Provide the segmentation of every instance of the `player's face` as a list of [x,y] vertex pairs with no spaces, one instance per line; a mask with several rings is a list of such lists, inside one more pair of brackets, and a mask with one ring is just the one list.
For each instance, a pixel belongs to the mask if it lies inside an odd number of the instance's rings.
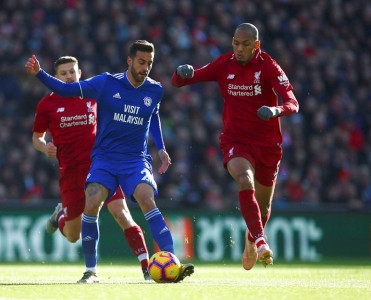
[[128,57],[128,66],[129,64],[128,70],[129,78],[135,86],[141,85],[151,71],[154,57],[154,53],[150,53],[141,51],[137,51],[136,55],[134,58]]
[[67,63],[59,65],[57,69],[57,73],[55,77],[65,82],[70,83],[79,81],[79,80],[81,76],[81,71],[78,67],[78,64],[77,64],[73,62],[69,62],[71,63]]
[[259,48],[260,44],[260,41],[256,41],[253,36],[251,32],[244,30],[238,30],[235,34],[232,41],[232,45],[234,53],[236,59],[240,64],[244,65],[250,61],[253,57],[255,53],[255,50]]

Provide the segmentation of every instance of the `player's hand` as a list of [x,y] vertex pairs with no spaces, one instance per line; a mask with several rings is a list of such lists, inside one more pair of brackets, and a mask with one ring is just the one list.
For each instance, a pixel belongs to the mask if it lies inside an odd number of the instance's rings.
[[41,68],[39,62],[34,54],[28,60],[25,66],[26,69],[28,73],[32,75],[36,75],[40,70]]
[[159,156],[161,160],[161,165],[158,171],[159,174],[164,174],[167,170],[170,164],[171,164],[171,160],[169,155],[168,154],[165,149],[162,149],[158,151]]
[[273,117],[279,116],[280,112],[281,112],[279,108],[275,107],[262,106],[257,112],[258,116],[262,119],[266,121]]
[[57,148],[52,142],[48,142],[46,145],[46,153],[44,153],[48,156],[47,157],[51,158],[55,158],[57,154]]
[[185,78],[192,78],[194,74],[194,71],[193,66],[186,64],[184,65],[182,65],[178,66],[176,72],[180,77]]

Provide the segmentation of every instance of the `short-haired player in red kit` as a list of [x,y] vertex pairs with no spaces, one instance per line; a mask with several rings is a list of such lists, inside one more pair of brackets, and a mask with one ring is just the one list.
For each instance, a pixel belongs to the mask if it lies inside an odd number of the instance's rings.
[[[58,204],[54,212],[48,221],[46,227],[46,231],[51,234],[58,229],[70,242],[74,243],[79,240],[81,233],[82,214],[85,206],[85,196],[84,187],[86,178],[90,168],[91,161],[90,156],[94,143],[97,127],[97,105],[95,100],[85,98],[73,101],[69,98],[61,97],[52,92],[41,99],[37,106],[34,123],[32,140],[35,148],[49,157],[58,159],[60,176],[59,183],[62,202]],[[108,209],[123,231],[129,245],[141,263],[143,273],[145,280],[151,280],[148,270],[148,252],[142,229],[136,224],[131,215],[121,188],[119,187],[116,192],[106,203]],[[79,81],[81,74],[76,57],[64,56],[56,60],[55,65],[56,77],[65,82],[74,82]],[[96,270],[87,270],[84,274],[87,280],[80,280],[81,283],[94,283],[99,282]],[[52,138],[52,142],[47,142],[45,138],[47,130]]]
[[[220,145],[224,158],[224,165],[238,185],[240,209],[247,226],[245,247],[242,257],[242,265],[246,270],[250,270],[258,260],[265,266],[273,264],[273,253],[265,239],[264,230],[271,213],[271,204],[282,154],[282,137],[279,117],[287,116],[298,112],[299,104],[293,92],[293,88],[284,72],[274,59],[260,49],[260,42],[257,28],[252,23],[242,23],[236,28],[232,42],[233,51],[223,55],[200,69],[194,70],[191,65],[180,65],[172,77],[172,85],[176,87],[202,82],[216,81],[224,100],[223,117],[223,123],[224,127],[220,135]],[[277,92],[282,100],[282,105],[278,104]]]

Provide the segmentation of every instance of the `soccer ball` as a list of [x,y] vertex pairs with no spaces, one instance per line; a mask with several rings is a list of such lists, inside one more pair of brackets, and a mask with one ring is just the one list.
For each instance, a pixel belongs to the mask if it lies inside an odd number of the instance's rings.
[[173,253],[165,251],[159,251],[152,255],[149,261],[149,273],[151,277],[155,282],[160,283],[170,283],[175,281],[179,275],[181,265],[179,260]]

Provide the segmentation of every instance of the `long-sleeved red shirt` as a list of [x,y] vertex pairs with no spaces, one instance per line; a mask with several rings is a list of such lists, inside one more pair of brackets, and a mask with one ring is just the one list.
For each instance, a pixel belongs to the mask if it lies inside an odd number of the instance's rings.
[[[285,116],[298,112],[299,105],[292,91],[293,88],[284,72],[274,59],[264,52],[259,49],[255,54],[252,60],[244,66],[238,63],[235,58],[233,52],[225,54],[203,67],[195,70],[193,78],[182,78],[175,73],[172,75],[172,85],[178,87],[199,82],[214,81],[218,82],[221,94],[224,100],[223,119],[224,126],[222,133],[235,143],[244,144],[254,144],[262,146],[269,146],[282,143],[282,137],[279,118],[272,118],[267,121],[260,119],[257,114],[258,109],[265,105],[270,107],[275,106],[281,110],[280,116]],[[280,96],[283,103],[279,107],[278,102],[277,92]]]

